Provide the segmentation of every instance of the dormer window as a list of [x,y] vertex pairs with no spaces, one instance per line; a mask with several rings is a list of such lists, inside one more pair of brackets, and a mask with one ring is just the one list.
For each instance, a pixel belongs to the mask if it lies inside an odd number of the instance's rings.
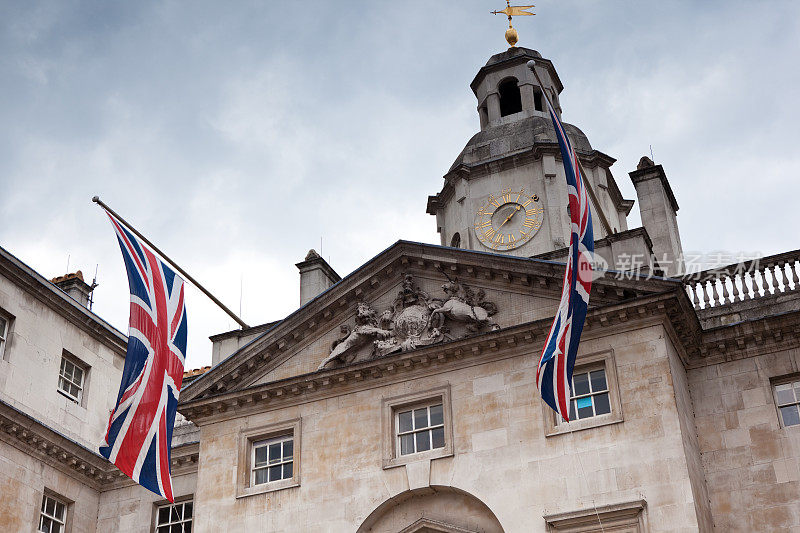
[[502,117],[517,113],[522,111],[521,93],[518,84],[518,80],[515,78],[508,78],[499,85],[498,89],[500,101],[500,109]]

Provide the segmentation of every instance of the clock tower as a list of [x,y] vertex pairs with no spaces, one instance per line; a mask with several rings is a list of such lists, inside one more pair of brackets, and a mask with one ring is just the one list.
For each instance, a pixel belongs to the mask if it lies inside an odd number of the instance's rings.
[[[563,86],[552,63],[534,50],[512,46],[507,51],[494,55],[478,72],[470,86],[477,99],[480,131],[470,139],[445,176],[443,190],[428,199],[427,213],[435,215],[442,245],[528,257],[563,248],[569,244],[570,230],[566,184],[560,153],[551,120],[546,110],[545,92],[560,116],[562,111],[559,99]],[[601,239],[609,234],[627,230],[626,217],[635,202],[623,199],[610,170],[615,159],[594,149],[585,135],[575,126],[565,122],[564,126],[597,198],[591,205],[593,212],[602,211],[608,223],[608,229],[598,221],[594,224],[595,239]],[[526,64],[533,61],[542,86]]]

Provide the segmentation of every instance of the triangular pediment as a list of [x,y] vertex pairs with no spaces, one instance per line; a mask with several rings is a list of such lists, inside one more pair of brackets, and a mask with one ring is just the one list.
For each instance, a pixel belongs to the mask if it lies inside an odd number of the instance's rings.
[[[188,386],[180,395],[183,402],[316,372],[327,359],[326,369],[358,363],[370,359],[464,339],[472,336],[554,316],[560,296],[564,265],[554,262],[399,241],[220,363]],[[592,305],[603,305],[672,289],[673,282],[641,279],[621,280],[607,274],[595,281],[592,294]]]

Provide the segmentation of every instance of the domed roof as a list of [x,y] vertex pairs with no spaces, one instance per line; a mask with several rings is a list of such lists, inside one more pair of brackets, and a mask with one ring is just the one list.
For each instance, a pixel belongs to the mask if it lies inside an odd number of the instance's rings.
[[523,47],[512,47],[505,51],[491,56],[485,65],[487,67],[492,66],[496,64],[519,56],[523,56],[527,58],[542,58],[541,54],[535,50]]
[[[491,160],[502,156],[527,150],[538,144],[553,144],[557,142],[554,128],[550,119],[542,116],[533,116],[496,126],[489,127],[473,136],[468,142],[451,167],[450,172],[462,164],[470,166]],[[582,153],[589,153],[593,150],[586,135],[578,128],[570,124],[564,123],[564,127],[575,151]]]
[[560,80],[551,61],[542,57],[538,51],[522,47],[512,47],[505,51],[491,56],[487,62],[478,72],[470,84],[471,89],[475,92],[477,87],[483,78],[490,72],[504,69],[519,64],[524,64],[530,60],[536,60],[538,64],[547,69],[555,86],[556,90],[560,93],[563,89],[563,85]]

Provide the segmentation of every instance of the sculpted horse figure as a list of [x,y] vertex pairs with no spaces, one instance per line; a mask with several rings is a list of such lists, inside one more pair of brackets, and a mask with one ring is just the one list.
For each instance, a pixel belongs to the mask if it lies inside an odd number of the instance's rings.
[[432,310],[429,323],[436,324],[441,322],[441,316],[454,321],[466,323],[469,330],[475,332],[487,326],[495,327],[496,325],[490,322],[489,318],[497,312],[496,304],[484,300],[485,292],[481,289],[476,293],[471,288],[455,279],[442,285],[442,289],[447,296],[446,301],[440,306]]
[[391,332],[378,326],[378,319],[373,308],[364,302],[359,302],[355,322],[355,326],[352,330],[348,325],[341,326],[342,335],[332,345],[330,355],[319,365],[318,370],[322,370],[335,360],[345,364],[351,363],[355,358],[355,352],[368,343],[380,339],[385,339],[391,336]]

